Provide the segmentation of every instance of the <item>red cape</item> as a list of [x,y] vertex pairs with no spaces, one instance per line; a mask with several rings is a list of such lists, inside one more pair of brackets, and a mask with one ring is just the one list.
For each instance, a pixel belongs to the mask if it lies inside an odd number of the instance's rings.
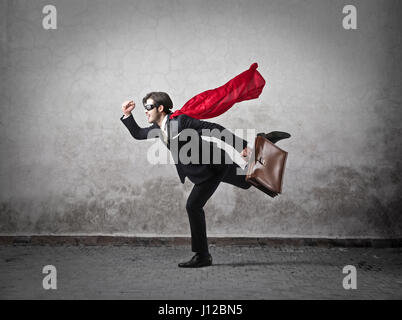
[[250,68],[229,81],[222,86],[214,89],[208,90],[197,95],[184,104],[184,106],[170,115],[171,119],[181,114],[185,114],[196,119],[206,119],[216,117],[222,114],[232,107],[235,103],[247,100],[258,98],[262,91],[265,84],[265,80],[257,70],[258,64],[256,62],[250,66]]

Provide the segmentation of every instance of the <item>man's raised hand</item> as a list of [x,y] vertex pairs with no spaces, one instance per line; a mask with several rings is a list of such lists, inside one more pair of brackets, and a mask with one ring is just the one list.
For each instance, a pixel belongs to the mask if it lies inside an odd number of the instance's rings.
[[134,108],[135,108],[135,104],[133,100],[129,100],[131,101],[127,101],[123,102],[122,107],[122,112],[127,116],[129,116]]

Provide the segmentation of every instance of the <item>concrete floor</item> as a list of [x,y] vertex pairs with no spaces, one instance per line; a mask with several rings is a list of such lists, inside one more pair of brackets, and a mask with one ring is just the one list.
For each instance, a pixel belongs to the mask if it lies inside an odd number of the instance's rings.
[[[182,269],[177,267],[178,262],[186,260],[192,256],[188,246],[147,247],[143,246],[63,246],[1,245],[0,250],[0,299],[7,299],[202,299],[397,299],[402,299],[402,248],[331,248],[309,247],[210,246],[214,261],[214,266],[198,269]],[[41,272],[45,265],[55,265],[57,272],[57,290],[44,290],[41,283],[46,275]],[[344,276],[342,270],[345,265],[354,265],[357,271],[357,290],[344,290],[342,283]]]

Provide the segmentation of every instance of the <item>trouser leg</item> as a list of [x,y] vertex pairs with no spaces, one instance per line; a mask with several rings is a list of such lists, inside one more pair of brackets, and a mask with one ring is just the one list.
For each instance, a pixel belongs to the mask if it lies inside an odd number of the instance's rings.
[[235,163],[231,163],[233,164],[228,164],[227,167],[226,171],[222,178],[222,182],[228,183],[241,188],[243,189],[247,189],[251,187],[251,184],[247,183],[245,179],[247,170],[244,170],[239,166]]
[[191,236],[192,251],[204,254],[208,253],[208,247],[206,227],[205,214],[203,208],[206,203],[215,191],[220,183],[220,179],[218,177],[216,178],[210,179],[200,184],[194,185],[194,186],[189,196],[186,204],[186,208],[188,215],[190,224]]

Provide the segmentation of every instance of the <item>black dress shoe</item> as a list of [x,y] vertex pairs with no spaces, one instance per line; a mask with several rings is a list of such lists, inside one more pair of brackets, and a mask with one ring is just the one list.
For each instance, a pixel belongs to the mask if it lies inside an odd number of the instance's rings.
[[192,257],[191,260],[187,261],[188,262],[179,263],[178,266],[182,268],[196,268],[208,266],[212,265],[212,257],[209,253],[207,256],[202,256],[198,253]]
[[266,134],[264,133],[258,133],[257,136],[262,136],[269,140],[270,141],[275,144],[277,142],[283,139],[289,138],[292,136],[288,133],[279,131],[273,131],[271,132]]

